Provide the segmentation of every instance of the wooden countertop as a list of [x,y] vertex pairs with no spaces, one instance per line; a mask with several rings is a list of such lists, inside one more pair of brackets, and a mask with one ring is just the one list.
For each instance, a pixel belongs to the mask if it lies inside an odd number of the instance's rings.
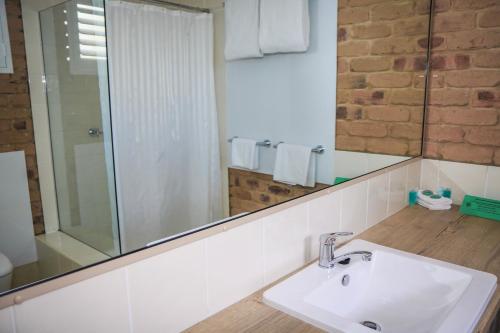
[[[359,235],[358,238],[397,249],[449,262],[494,274],[500,279],[500,222],[462,215],[455,206],[451,211],[430,211],[419,206],[411,207],[403,210]],[[266,305],[262,301],[262,293],[271,286],[267,286],[263,289],[190,328],[187,332],[286,332],[322,332],[322,330]],[[475,332],[486,333],[499,309],[500,299],[500,288],[497,289]]]

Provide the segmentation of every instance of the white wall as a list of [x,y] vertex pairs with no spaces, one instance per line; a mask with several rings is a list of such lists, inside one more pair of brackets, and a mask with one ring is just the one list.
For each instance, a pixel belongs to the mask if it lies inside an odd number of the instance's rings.
[[[310,48],[306,53],[298,53],[266,55],[262,58],[226,62],[226,89],[227,139],[236,136],[261,140],[268,139],[275,143],[282,141],[289,143],[307,145],[313,147],[320,144],[326,147],[326,152],[318,157],[317,182],[333,184],[333,158],[335,131],[336,71],[337,33],[337,0],[310,0],[311,35]],[[269,148],[261,148],[261,166],[258,172],[272,174],[276,150]]]
[[405,207],[407,189],[418,186],[420,179],[420,160],[410,164],[293,207],[161,254],[32,299],[0,311],[0,331],[22,333],[109,332],[178,332],[191,326],[302,266],[318,255],[318,238],[321,233],[339,231],[353,231],[359,233]]
[[437,190],[438,187],[447,187],[451,189],[453,203],[458,205],[462,203],[464,195],[468,194],[470,195],[483,197],[491,199],[500,200],[500,167],[454,162],[425,159],[422,164],[422,171],[420,187],[424,189]]

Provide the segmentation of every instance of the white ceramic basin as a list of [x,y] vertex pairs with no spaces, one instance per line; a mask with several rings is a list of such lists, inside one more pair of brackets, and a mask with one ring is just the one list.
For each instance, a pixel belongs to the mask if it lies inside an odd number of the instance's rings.
[[[451,333],[472,332],[495,290],[497,278],[491,274],[385,247],[361,240],[354,240],[337,250],[337,255],[356,250],[364,250],[373,252],[372,262],[365,262],[358,258],[351,259],[350,265],[338,265],[332,269],[321,268],[315,263],[266,291],[264,295],[264,303],[330,332],[372,333],[377,331],[359,324],[364,321],[370,321],[380,325],[382,333]],[[342,283],[343,275],[349,275],[349,282],[345,287]]]

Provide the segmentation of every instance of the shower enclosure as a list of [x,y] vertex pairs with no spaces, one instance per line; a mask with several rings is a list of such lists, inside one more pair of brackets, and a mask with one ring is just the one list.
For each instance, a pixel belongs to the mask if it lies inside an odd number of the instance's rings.
[[53,161],[60,231],[110,256],[143,247],[149,242],[195,228],[223,217],[213,65],[213,23],[211,14],[173,10],[161,6],[127,1],[71,0],[40,12],[40,19]]

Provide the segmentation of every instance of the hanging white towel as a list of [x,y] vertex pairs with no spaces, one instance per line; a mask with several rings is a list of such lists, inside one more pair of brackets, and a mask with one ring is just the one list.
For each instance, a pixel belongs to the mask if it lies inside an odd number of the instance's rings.
[[231,150],[232,154],[232,166],[253,170],[259,169],[259,158],[256,140],[240,138],[233,138]]
[[273,180],[294,185],[296,184],[304,186],[313,187],[315,186],[316,168],[316,158],[310,147],[305,146],[282,143],[277,146],[277,152],[273,176]]
[[308,0],[261,0],[260,9],[260,25],[259,36],[260,48],[263,53],[305,52],[309,46],[310,22],[309,15]]
[[261,57],[263,56],[259,44],[259,0],[226,0],[224,13],[225,17],[225,59],[229,61],[239,59]]

